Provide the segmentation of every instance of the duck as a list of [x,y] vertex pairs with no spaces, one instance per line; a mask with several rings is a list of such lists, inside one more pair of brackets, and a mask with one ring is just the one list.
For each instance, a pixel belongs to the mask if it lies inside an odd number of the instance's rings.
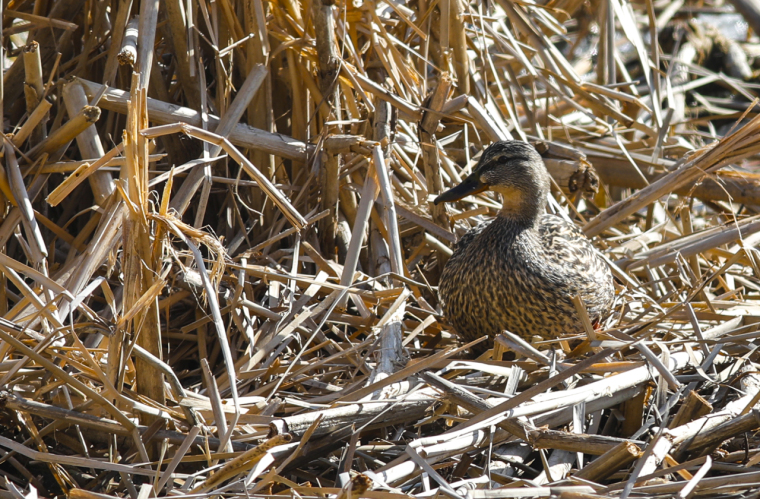
[[435,198],[434,204],[454,202],[487,190],[500,194],[504,202],[496,217],[469,230],[457,243],[440,276],[438,290],[444,316],[458,335],[468,342],[487,336],[492,339],[506,330],[530,341],[536,336],[545,339],[555,339],[571,334],[582,334],[585,330],[572,299],[579,296],[594,327],[598,327],[611,312],[615,294],[612,274],[608,265],[581,230],[573,223],[545,212],[550,190],[550,177],[542,158],[533,146],[525,142],[511,140],[495,142],[485,149],[472,173],[459,184]]

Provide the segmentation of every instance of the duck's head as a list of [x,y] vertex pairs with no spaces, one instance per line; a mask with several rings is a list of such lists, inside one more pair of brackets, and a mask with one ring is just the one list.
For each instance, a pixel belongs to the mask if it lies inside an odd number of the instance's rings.
[[503,199],[503,207],[499,215],[527,221],[535,221],[544,212],[550,187],[550,179],[542,158],[533,146],[524,142],[511,140],[495,142],[483,152],[475,169],[462,183],[443,193],[434,200],[435,204],[457,201],[467,196],[488,190],[500,193]]

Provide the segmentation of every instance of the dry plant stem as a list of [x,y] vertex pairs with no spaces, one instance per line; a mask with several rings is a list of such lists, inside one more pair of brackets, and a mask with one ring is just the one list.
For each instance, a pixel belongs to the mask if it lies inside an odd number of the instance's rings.
[[[97,228],[92,238],[98,244],[90,244],[85,251],[70,264],[68,268],[76,268],[76,272],[68,273],[65,286],[74,296],[83,290],[95,272],[106,259],[108,254],[116,243],[122,227],[122,222],[126,209],[122,200],[113,199],[105,205],[103,215],[97,223]],[[66,299],[58,303],[62,316],[67,316],[70,310],[70,304]]]
[[180,446],[177,449],[166,469],[163,473],[160,480],[154,489],[154,493],[162,491],[169,480],[173,477],[173,473],[182,461],[184,457],[192,445],[194,445],[196,438],[200,432],[201,426],[195,425],[190,430],[187,436]]
[[[40,167],[38,171],[41,173],[71,173],[77,170],[84,165],[90,165],[90,162],[80,160],[78,161],[65,161],[50,163]],[[114,169],[121,167],[125,162],[125,157],[115,157],[107,162],[101,167]],[[149,161],[154,164],[167,156],[163,154],[153,154],[149,156]],[[150,181],[155,183],[155,178]]]
[[[406,363],[403,347],[403,319],[406,308],[406,299],[412,293],[405,288],[380,321],[380,340],[377,365],[369,380],[371,386],[380,381],[399,373],[399,369],[403,368]],[[405,387],[398,383],[383,389],[378,388],[369,398],[373,399],[387,397],[403,392]],[[365,390],[370,389],[365,386]]]
[[[290,79],[290,83],[289,87],[291,100],[290,113],[291,122],[290,130],[294,138],[305,141],[308,135],[308,125],[306,116],[307,112],[307,97],[303,82],[298,76],[298,65],[301,63],[299,54],[294,50],[286,50],[285,54],[287,61],[287,68]],[[287,0],[284,2],[294,18],[300,19],[300,6],[291,0]],[[301,161],[293,161],[291,168],[291,178],[298,178],[304,165]],[[304,25],[302,19],[300,25]]]
[[[508,331],[505,331],[494,339],[494,346],[498,345],[502,347],[506,350],[511,350],[518,354],[534,360],[539,363],[545,365],[550,365],[551,361],[548,357],[539,351],[522,338]],[[575,298],[573,300],[575,303]]]
[[[24,90],[27,107],[27,113],[31,116],[33,112],[37,109],[42,101],[45,92],[42,71],[42,66],[38,43],[33,41],[24,47],[22,54],[24,60],[25,76],[25,85]],[[34,130],[32,138],[32,143],[38,143],[44,140],[47,133],[45,125],[45,121],[40,120]]]
[[[731,201],[737,204],[756,204],[760,202],[760,179],[757,174],[742,172],[733,172],[729,170],[721,170],[705,177],[685,184],[681,187],[673,190],[674,193],[707,201]],[[609,185],[637,189],[641,189],[647,186],[640,176],[627,161],[620,161],[610,158],[593,158],[595,169],[604,183]],[[643,171],[645,177],[651,182],[656,181],[659,174],[650,175]]]
[[[266,18],[262,0],[251,0],[244,3],[245,28],[248,33],[258,34],[260,36],[251,36],[246,43],[246,59],[249,71],[257,64],[261,64],[267,67],[269,60],[269,47],[266,29]],[[272,93],[272,73],[268,71],[262,87],[250,102],[247,113],[247,124],[270,133],[274,131],[274,121]],[[257,150],[253,150],[249,152],[252,163],[257,166],[268,179],[274,180],[275,174],[275,159],[273,155]],[[264,223],[272,219],[273,210],[271,204],[267,204],[259,191],[253,190],[252,196],[256,209],[264,208]]]
[[8,328],[4,322],[0,322],[0,337],[18,351],[24,354],[51,371],[56,378],[66,382],[71,386],[98,403],[117,420],[124,429],[131,432],[135,427],[131,420],[122,414],[114,405],[109,402],[101,395],[74,377],[69,374],[49,360],[25,345],[19,340],[14,337],[10,332],[17,333],[13,328]]
[[[165,363],[138,345],[134,345],[133,352],[136,356],[142,358],[147,361],[151,362],[159,368],[167,377],[167,379],[177,400],[181,400],[187,397],[187,394],[173,370]],[[195,416],[187,419],[195,425]]]
[[[697,485],[696,490],[709,494],[712,490],[713,493],[728,489],[743,490],[753,490],[754,484],[760,476],[760,472],[749,472],[745,473],[738,473],[725,476],[709,477],[701,479]],[[636,492],[648,496],[672,494],[677,494],[685,488],[688,483],[680,481],[672,483],[648,485],[643,485],[636,488]]]
[[78,137],[87,129],[99,120],[101,114],[99,108],[95,106],[85,106],[67,122],[51,134],[43,141],[39,143],[28,152],[27,156],[31,158],[37,158],[44,154],[52,154],[68,144],[73,140]]
[[[169,365],[156,357],[135,343],[132,349],[133,353],[144,361],[153,365],[159,370],[165,374],[168,381],[177,400],[182,400],[186,398],[187,394],[176,375]],[[182,410],[185,415],[187,421],[191,424],[196,425],[200,423],[200,417],[191,407],[181,406]]]
[[112,463],[105,461],[97,461],[76,456],[67,456],[57,455],[41,451],[35,451],[16,442],[5,437],[0,436],[0,443],[5,447],[13,450],[33,460],[42,462],[53,463],[57,465],[67,465],[115,471],[126,473],[134,473],[144,475],[150,475],[154,473],[150,470],[141,469],[126,465]]
[[662,436],[653,444],[653,451],[649,454],[641,467],[640,476],[645,476],[655,471],[666,455],[670,453],[677,458],[679,454],[687,451],[695,440],[706,446],[714,444],[713,435],[723,438],[727,435],[723,430],[736,431],[738,427],[742,431],[748,431],[743,429],[756,424],[756,415],[749,418],[737,418],[750,401],[752,401],[759,388],[756,383],[749,385],[749,393],[735,401],[729,402],[723,410],[705,416],[675,428],[664,430]]
[[554,449],[581,452],[585,454],[597,455],[601,455],[606,453],[623,443],[636,443],[620,438],[601,435],[568,433],[569,432],[546,429],[536,429],[527,431],[527,438],[532,447],[540,449]]
[[543,471],[533,480],[535,484],[542,485],[560,481],[565,479],[576,459],[577,453],[555,449],[545,462]]
[[132,0],[119,0],[116,13],[112,26],[111,45],[109,48],[104,70],[102,83],[106,85],[111,85],[115,79],[118,69],[119,62],[118,55],[122,46],[122,42],[127,26],[132,5]]
[[[203,258],[198,248],[185,233],[180,230],[173,220],[161,215],[153,215],[156,219],[164,223],[169,230],[182,239],[189,248],[193,255],[209,305],[218,340],[224,359],[230,389],[235,410],[235,416],[231,424],[232,428],[236,425],[240,414],[240,409],[237,386],[237,379],[234,365],[218,301],[216,291],[204,263]],[[164,203],[164,212],[166,207]]]
[[137,60],[138,50],[139,29],[138,26],[140,18],[136,17],[129,21],[124,32],[121,49],[117,55],[117,58],[120,65],[126,65],[130,67],[134,66]]
[[253,178],[258,182],[260,186],[295,227],[299,229],[307,225],[306,221],[277,187],[276,187],[226,139],[210,132],[183,124],[179,124],[142,130],[142,134],[148,138],[156,137],[170,133],[184,132],[188,135],[221,147]]
[[[444,391],[447,397],[457,404],[475,414],[490,409],[492,405],[463,388],[442,377],[430,372],[422,374],[423,379],[432,386]],[[497,425],[506,431],[516,436],[521,437],[526,436],[526,429],[524,424],[517,419],[503,420]]]
[[389,103],[395,107],[409,119],[418,120],[422,118],[422,111],[419,107],[392,93],[377,83],[359,73],[352,73],[351,77],[355,78],[362,89],[367,91],[380,99]]
[[[40,126],[44,129],[44,125],[42,122],[47,120],[48,113],[52,106],[51,102],[44,98],[31,113],[28,118],[17,132],[13,136],[11,140],[16,147],[20,147],[29,136]],[[35,141],[39,143],[46,138],[46,132],[45,135],[40,137],[39,141]],[[32,141],[35,142],[34,138]]]
[[[671,120],[678,124],[676,129],[680,131],[684,130],[686,125],[683,122],[686,115],[686,93],[682,86],[690,80],[689,67],[699,56],[701,51],[705,54],[709,53],[712,49],[712,41],[707,36],[698,41],[696,36],[690,37],[690,40],[682,44],[673,62],[673,77],[671,78],[672,84],[677,88],[673,92],[673,102],[672,106],[673,110]],[[700,47],[694,44],[704,45],[698,42],[707,42],[708,47]]]
[[189,42],[188,35],[192,32],[188,29],[191,22],[187,20],[191,14],[186,8],[187,4],[183,4],[183,0],[168,0],[164,3],[173,49],[173,53],[177,61],[178,77],[187,101],[190,107],[195,110],[200,110],[200,104],[201,100],[198,86],[192,70],[196,63],[189,51]]
[[491,141],[506,140],[512,139],[512,135],[508,131],[503,129],[497,122],[480,103],[473,99],[469,99],[467,102],[468,110],[473,118],[479,126],[487,135]]
[[454,64],[457,80],[457,88],[460,93],[466,95],[470,95],[470,83],[469,72],[470,64],[469,55],[467,51],[468,47],[464,21],[465,8],[461,0],[448,0],[449,8],[449,29],[450,43],[453,53],[455,62]]
[[326,152],[322,152],[320,157],[322,184],[322,195],[321,204],[322,210],[330,210],[329,216],[321,220],[319,225],[320,233],[320,246],[325,255],[329,258],[335,258],[335,237],[338,226],[340,179],[339,180],[340,164],[339,155]]
[[33,22],[33,23],[58,29],[73,31],[79,28],[77,24],[33,14],[34,13],[23,12],[10,9],[4,9],[4,15],[16,19],[22,19]]
[[[11,103],[23,95],[23,58],[18,57],[4,75],[4,100]],[[60,38],[59,33],[49,29],[44,29],[37,32],[34,38],[40,45],[41,57],[44,70],[48,70],[51,66],[54,60]],[[73,0],[69,2],[56,3],[47,15],[51,18],[62,19],[72,19],[80,10],[83,4],[83,0]]]
[[706,400],[694,391],[692,389],[688,394],[678,411],[670,423],[668,428],[675,428],[691,421],[702,417],[712,412],[713,408]]
[[[570,409],[572,405],[585,401],[589,412],[598,411],[597,401],[604,407],[615,405],[631,397],[629,390],[651,380],[649,367],[643,366],[633,370],[604,379],[579,388],[565,390],[561,398],[557,398],[553,395],[540,397],[535,397],[534,401],[522,404],[499,415],[461,430],[448,431],[446,436],[416,440],[412,444],[426,456],[440,458],[487,444],[489,440],[486,432],[481,429],[523,416],[542,415],[536,418],[536,424],[547,424],[551,426],[567,423],[572,420],[572,413],[550,412],[561,408]],[[415,470],[406,462],[384,470],[382,477],[388,483],[403,479]],[[686,352],[677,352],[670,357],[670,368],[674,371],[683,368],[691,362],[691,358]],[[495,405],[480,414],[494,411]],[[445,444],[437,445],[445,438],[449,441]],[[697,360],[701,359],[701,354],[696,351]],[[608,393],[614,393],[613,397],[607,397]],[[504,439],[506,435],[502,435],[497,438]],[[495,437],[494,442],[501,441]]]
[[743,220],[738,224],[733,224],[692,234],[669,243],[664,243],[662,248],[657,248],[653,251],[645,251],[640,254],[635,261],[618,261],[619,265],[630,270],[638,269],[647,266],[657,266],[672,263],[680,256],[687,258],[749,236],[760,230],[760,220],[752,218]]
[[375,146],[372,151],[373,155],[373,161],[377,178],[385,207],[386,215],[385,220],[387,228],[389,241],[391,270],[398,275],[404,275],[404,263],[401,244],[398,227],[394,198],[389,176],[388,168],[381,146]]
[[232,443],[228,435],[226,416],[221,404],[221,399],[216,381],[208,365],[208,361],[205,358],[201,360],[201,365],[204,378],[212,407],[214,418],[217,428],[217,433],[221,442],[224,442],[224,448],[226,452],[232,452]]
[[153,62],[159,6],[159,0],[140,1],[139,26],[138,25],[139,34],[139,39],[137,59],[137,71],[140,76],[139,83],[139,88],[147,90],[150,79]]
[[[429,100],[428,107],[429,111],[424,114],[419,124],[419,136],[428,190],[433,194],[439,194],[443,192],[443,185],[440,174],[440,159],[436,136],[436,131],[441,117],[439,113],[446,101],[452,83],[449,75],[444,73],[440,78],[438,84]],[[431,200],[428,205],[434,223],[444,228],[448,228],[449,224],[444,205],[435,205]],[[439,272],[447,259],[445,254],[438,252]]]
[[[23,411],[37,416],[78,425],[82,427],[91,429],[107,435],[131,436],[131,430],[119,423],[111,420],[90,415],[86,413],[70,410],[24,398],[7,391],[0,391],[0,399],[9,409]],[[166,438],[171,444],[181,444],[187,436],[179,432],[167,430],[162,430],[156,433],[157,438]],[[196,438],[196,445],[205,445],[206,440],[214,451],[219,449],[219,439],[200,436]],[[240,443],[235,443],[234,451],[246,450],[248,446]],[[148,430],[148,426],[137,426],[138,433],[144,433]]]
[[[160,271],[159,250],[164,241],[153,239],[152,229],[146,217],[149,209],[147,138],[140,134],[141,129],[147,128],[148,120],[146,103],[147,91],[138,85],[139,75],[133,74],[130,112],[123,138],[126,158],[122,178],[126,179],[128,200],[133,208],[128,211],[124,224],[124,266],[125,282],[123,297],[125,311],[132,311],[160,278],[156,275]],[[137,344],[159,360],[162,356],[160,324],[156,299],[152,298],[134,317],[127,325],[128,330],[136,339]],[[138,393],[162,405],[165,399],[163,372],[155,364],[137,356],[135,360],[137,387]],[[109,353],[116,359],[121,358],[120,335],[114,335],[109,342]],[[154,419],[144,415],[146,422],[151,423]]]
[[4,152],[6,160],[6,170],[8,173],[8,178],[12,192],[19,210],[22,216],[21,218],[27,237],[33,260],[37,265],[42,264],[44,260],[48,255],[46,246],[35,217],[31,201],[28,194],[18,165],[13,147],[6,139],[4,142]]
[[[104,150],[95,126],[91,125],[78,135],[76,139],[84,159],[98,159],[104,155]],[[71,81],[63,86],[62,94],[69,116],[74,116],[86,107],[88,103],[83,87],[77,81]],[[106,200],[114,190],[113,182],[111,174],[107,172],[97,172],[88,179],[96,201],[100,206],[104,206]]]
[[739,437],[745,433],[755,430],[760,426],[760,411],[753,409],[748,413],[727,421],[708,432],[701,432],[692,439],[684,442],[680,448],[676,449],[677,453],[701,451],[711,451],[718,446],[724,441],[735,437]]
[[609,450],[584,467],[584,468],[573,474],[573,478],[579,478],[597,483],[614,473],[618,470],[627,466],[636,459],[641,456],[642,452],[640,448],[632,442],[624,441]]
[[[237,125],[250,102],[266,78],[267,71],[262,65],[256,65],[250,72],[231,105],[219,122],[215,130],[215,134],[226,139]],[[206,165],[196,165],[192,169],[179,190],[172,200],[171,207],[181,214],[185,212],[193,196],[203,181]],[[208,153],[211,158],[217,157],[222,150],[221,145],[214,145]]]
[[277,446],[290,442],[292,437],[286,434],[274,436],[255,448],[249,450],[227,463],[215,474],[202,485],[193,490],[192,493],[197,493],[205,491],[213,486],[250,469],[254,464],[264,456],[267,451]]
[[340,69],[340,59],[337,47],[334,40],[336,28],[333,15],[334,9],[331,2],[323,0],[312,1],[312,11],[316,36],[317,53],[319,58],[319,84],[321,93],[328,101],[340,105],[337,100],[339,87],[337,83],[338,74]]
[[622,221],[631,214],[653,202],[660,197],[691,182],[731,161],[737,161],[755,152],[751,149],[737,149],[738,144],[752,143],[757,134],[760,123],[760,118],[756,117],[740,129],[716,143],[704,148],[702,152],[675,171],[670,173],[624,200],[608,208],[586,224],[584,231],[588,237],[597,235],[607,228]]
[[122,143],[91,164],[85,162],[48,195],[46,200],[50,205],[55,206],[65,199],[80,183],[103,166],[107,164],[117,156],[122,153],[124,148]]
[[[359,255],[370,216],[373,203],[379,193],[379,187],[376,182],[373,170],[374,166],[367,168],[367,173],[361,195],[361,198],[351,233],[351,239],[346,257],[340,282],[342,286],[350,286],[354,281],[355,274],[359,260]],[[340,308],[345,307],[348,297],[346,296],[339,305]]]
[[328,435],[342,429],[350,428],[353,423],[358,428],[364,428],[368,430],[390,426],[406,419],[421,418],[434,400],[432,391],[421,390],[405,397],[400,401],[366,400],[354,404],[342,405],[333,409],[328,409],[282,418],[284,430],[299,437],[303,435],[317,418],[322,418],[317,429],[312,433],[315,437]]
[[[281,134],[268,132],[238,123],[233,129],[229,136],[229,140],[234,144],[243,147],[261,151],[288,159],[305,161],[307,154],[307,145],[303,142]],[[201,127],[202,121],[200,113],[192,109],[174,105],[149,98],[148,103],[149,120],[155,124],[162,125],[183,122],[196,127]],[[100,107],[107,110],[127,114],[128,93],[117,89],[109,88],[103,95],[99,103]],[[103,91],[103,86],[83,79],[77,79],[83,84],[90,95],[96,95]],[[211,129],[217,127],[220,121],[218,117],[209,114],[207,123]]]

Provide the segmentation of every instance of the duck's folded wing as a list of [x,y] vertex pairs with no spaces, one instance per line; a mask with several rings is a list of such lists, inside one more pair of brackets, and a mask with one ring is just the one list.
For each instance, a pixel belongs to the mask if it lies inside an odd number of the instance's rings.
[[564,268],[563,272],[577,288],[576,292],[583,297],[590,314],[598,313],[609,306],[614,295],[611,272],[607,264],[601,257],[590,241],[576,225],[553,215],[545,215],[542,219],[539,229],[545,261]]
[[[539,232],[545,243],[554,244],[556,238],[560,238],[572,243],[581,241],[588,242],[588,239],[578,226],[557,216],[547,214],[542,217],[539,227]],[[556,241],[561,243],[563,241]]]

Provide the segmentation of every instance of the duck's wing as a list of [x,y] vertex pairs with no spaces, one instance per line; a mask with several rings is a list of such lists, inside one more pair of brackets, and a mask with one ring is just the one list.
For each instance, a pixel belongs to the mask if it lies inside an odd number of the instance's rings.
[[583,250],[584,254],[587,249],[593,252],[595,251],[589,240],[581,230],[574,224],[554,215],[542,215],[539,226],[539,231],[544,247],[550,251],[554,249],[558,250],[569,245]]
[[561,269],[584,299],[589,307],[594,309],[607,307],[614,295],[611,272],[607,264],[582,231],[574,224],[554,215],[543,215],[539,227],[539,232],[542,242],[544,261]]

